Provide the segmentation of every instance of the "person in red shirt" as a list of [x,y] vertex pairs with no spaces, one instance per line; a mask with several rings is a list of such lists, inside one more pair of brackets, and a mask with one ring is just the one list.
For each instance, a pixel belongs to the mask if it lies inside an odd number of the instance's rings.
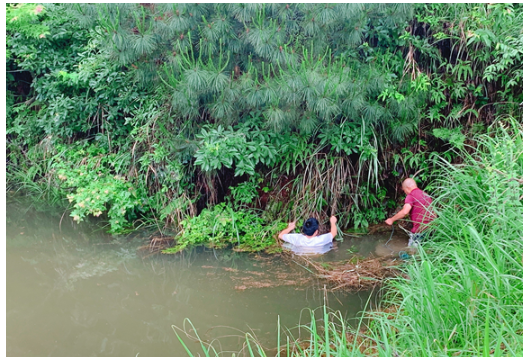
[[429,223],[435,218],[435,214],[429,208],[432,202],[431,197],[417,187],[416,181],[411,178],[407,178],[402,184],[402,188],[406,195],[405,203],[402,210],[395,214],[393,217],[386,219],[385,223],[392,226],[394,222],[403,218],[409,214],[413,225],[410,236],[408,246],[416,246],[424,237],[424,231]]

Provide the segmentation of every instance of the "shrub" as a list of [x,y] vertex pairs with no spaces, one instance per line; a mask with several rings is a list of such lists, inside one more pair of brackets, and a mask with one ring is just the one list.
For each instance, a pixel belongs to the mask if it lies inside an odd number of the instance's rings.
[[95,146],[89,146],[85,148],[80,146],[64,151],[62,157],[57,160],[54,166],[58,179],[62,181],[62,187],[74,209],[69,213],[78,223],[88,215],[99,216],[104,213],[108,216],[111,234],[123,232],[132,220],[136,218],[137,212],[144,211],[147,204],[143,202],[146,197],[144,188],[133,184],[124,176],[115,170],[118,154],[108,154],[103,150]]
[[177,246],[164,250],[163,253],[175,253],[180,251],[187,247],[198,245],[204,245],[216,248],[222,248],[231,245],[235,246],[237,250],[244,251],[255,251],[266,250],[267,252],[280,251],[280,247],[276,243],[276,235],[287,225],[278,221],[266,223],[264,219],[251,210],[240,209],[236,211],[229,205],[222,203],[215,206],[211,209],[204,209],[198,216],[186,218],[182,223],[183,231],[177,239]]

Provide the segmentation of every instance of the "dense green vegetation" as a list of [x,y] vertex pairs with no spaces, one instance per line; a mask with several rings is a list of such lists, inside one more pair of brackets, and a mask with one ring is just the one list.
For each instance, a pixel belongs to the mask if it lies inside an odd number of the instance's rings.
[[[289,220],[315,215],[323,222],[334,213],[342,228],[358,228],[382,221],[403,200],[398,184],[411,175],[434,197],[439,216],[433,238],[405,268],[410,280],[392,280],[385,304],[397,306],[397,313],[375,313],[362,334],[342,321],[334,324],[326,313],[323,333],[314,323],[307,328],[313,333],[313,342],[295,353],[307,355],[356,355],[471,356],[522,355],[522,200],[523,4],[10,4],[6,5],[7,48],[7,161],[7,188],[67,208],[76,222],[91,216],[104,217],[111,233],[122,233],[142,225],[158,225],[179,234],[173,253],[189,245],[235,246],[239,250],[274,250],[276,232]],[[364,343],[372,352],[351,344],[351,337]]]
[[342,227],[363,227],[382,220],[401,198],[394,188],[403,178],[415,174],[424,187],[432,180],[432,156],[439,155],[451,162],[460,160],[454,151],[490,125],[501,114],[521,116],[522,88],[522,4],[96,4],[7,4],[7,186],[57,203],[69,197],[72,217],[79,221],[90,215],[107,217],[111,233],[120,233],[140,222],[164,221],[168,228],[183,230],[182,221],[215,204],[242,201],[249,211],[262,210],[271,218],[302,217],[315,212],[323,220],[336,213]]
[[[363,313],[365,325],[353,326],[338,312],[334,314],[324,307],[323,312],[311,310],[311,321],[300,328],[308,334],[309,341],[300,341],[298,335],[278,327],[278,350],[290,356],[333,356],[344,357],[370,355],[427,357],[438,356],[523,356],[523,264],[522,260],[523,240],[523,136],[520,125],[512,120],[501,123],[485,135],[476,136],[476,145],[471,154],[466,150],[462,151],[463,164],[453,165],[440,158],[438,180],[434,182],[438,217],[433,223],[434,232],[431,239],[421,246],[417,255],[410,259],[405,268],[408,278],[393,279],[386,284],[387,293],[381,307],[395,309]],[[258,337],[247,334],[246,349],[249,355],[263,355],[266,351],[260,346]],[[202,347],[206,354],[215,354],[216,347],[205,342]]]

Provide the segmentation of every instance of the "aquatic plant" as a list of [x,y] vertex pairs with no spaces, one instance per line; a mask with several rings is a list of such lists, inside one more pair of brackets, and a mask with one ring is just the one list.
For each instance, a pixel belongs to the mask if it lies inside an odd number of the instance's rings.
[[[367,344],[364,334],[358,334],[362,325],[362,317],[352,331],[351,322],[338,311],[332,311],[325,304],[321,307],[314,309],[305,308],[302,312],[308,313],[308,323],[300,324],[294,328],[282,327],[279,316],[277,323],[277,342],[276,347],[268,347],[263,345],[255,333],[246,333],[241,331],[239,335],[244,338],[242,347],[229,352],[250,357],[268,357],[275,356],[298,357],[319,357],[323,356],[332,357],[364,356],[368,354],[375,354],[377,348],[373,347],[374,341]],[[191,320],[186,317],[183,328],[173,325],[173,330],[177,338],[189,356],[199,355],[212,356],[223,356],[226,354],[217,348],[217,344],[221,344],[219,340],[204,341],[200,337]],[[201,353],[193,353],[184,339],[184,335],[189,339],[200,344]]]

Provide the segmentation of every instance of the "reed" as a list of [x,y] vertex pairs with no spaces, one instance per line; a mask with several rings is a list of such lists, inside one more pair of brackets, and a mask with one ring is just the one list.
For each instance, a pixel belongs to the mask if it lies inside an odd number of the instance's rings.
[[374,314],[370,329],[372,338],[380,337],[389,339],[390,346],[380,354],[391,355],[395,352],[407,356],[515,356],[522,355],[523,345],[523,266],[522,261],[523,241],[523,179],[523,135],[521,125],[513,121],[498,122],[491,132],[476,139],[477,145],[463,152],[464,164],[454,165],[443,162],[437,179],[434,204],[439,216],[433,224],[434,231],[430,240],[419,249],[419,256],[407,268],[409,280],[399,279],[390,281],[391,294],[386,299],[386,305],[395,305],[400,308],[392,320],[380,313]]

